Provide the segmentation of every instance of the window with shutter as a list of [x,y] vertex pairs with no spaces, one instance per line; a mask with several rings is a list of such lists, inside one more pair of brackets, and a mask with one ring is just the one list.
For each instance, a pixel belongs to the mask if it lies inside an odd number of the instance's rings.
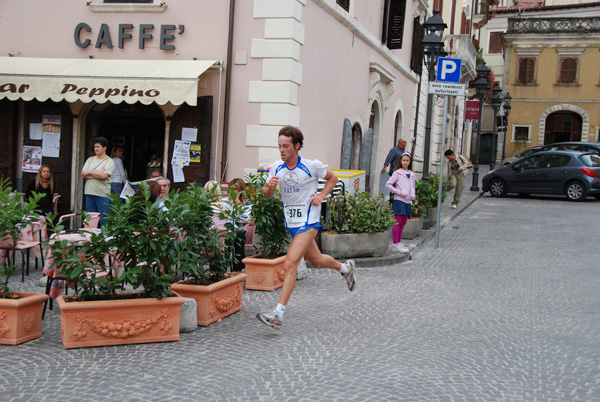
[[340,6],[346,11],[349,12],[350,2],[350,0],[336,0],[336,3]]
[[387,45],[388,49],[401,49],[402,47],[404,26],[406,5],[406,0],[388,0],[386,3],[386,10],[384,10],[384,24],[382,43]]
[[520,58],[518,62],[518,79],[517,83],[521,85],[535,85],[535,58]]
[[502,46],[501,33],[503,32],[490,32],[489,41],[488,53],[491,54],[502,53]]
[[411,54],[411,70],[415,72],[416,74],[421,75],[423,66],[423,52],[422,41],[424,37],[424,30],[423,26],[420,22],[420,17],[415,17],[413,25],[412,45]]
[[560,67],[559,84],[577,84],[577,66],[578,58],[562,58],[560,63]]

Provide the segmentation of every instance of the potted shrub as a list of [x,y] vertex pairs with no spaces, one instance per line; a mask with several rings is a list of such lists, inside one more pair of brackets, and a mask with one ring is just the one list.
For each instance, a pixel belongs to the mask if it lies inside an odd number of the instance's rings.
[[[182,296],[194,298],[197,304],[197,324],[205,326],[242,309],[243,284],[247,275],[242,273],[227,273],[231,260],[235,232],[232,223],[226,223],[226,231],[221,232],[213,226],[213,210],[211,203],[215,201],[215,194],[198,187],[190,186],[187,191],[174,195],[169,207],[173,212],[173,225],[181,231],[182,237],[176,245],[175,251],[178,257],[178,270],[185,279],[172,285],[170,288]],[[240,207],[234,203],[228,216],[234,221],[240,213]],[[231,189],[231,197],[235,199],[235,191]],[[222,212],[220,218],[225,219],[225,212]]]
[[[10,278],[14,275],[17,269],[14,259],[10,261],[8,256],[0,267],[0,344],[11,345],[17,345],[40,337],[42,333],[41,328],[43,304],[47,299],[47,295],[38,293],[20,292],[11,291],[9,287]],[[15,244],[21,236],[21,229],[29,223],[38,219],[35,210],[38,202],[44,195],[35,195],[33,199],[23,201],[21,195],[13,192],[6,179],[1,179],[0,184],[0,241],[9,240]]]
[[[107,216],[106,223],[99,232],[87,233],[88,240],[78,245],[70,244],[58,235],[52,246],[52,253],[63,277],[77,285],[75,294],[71,296],[61,296],[57,299],[61,312],[61,329],[63,345],[68,348],[170,341],[179,341],[180,309],[185,300],[169,289],[171,274],[176,262],[176,246],[179,234],[168,226],[172,218],[170,211],[151,201],[148,184],[141,183],[143,198],[130,197],[123,203],[117,202],[116,195]],[[126,291],[132,287],[134,292]],[[56,233],[61,232],[58,226]],[[112,262],[116,258],[118,263]]]
[[422,180],[417,180],[415,184],[415,198],[412,202],[412,216],[408,219],[401,236],[404,239],[412,239],[416,237],[423,227],[423,218],[427,213],[428,210],[432,208],[437,202],[437,193],[431,184],[426,183]]
[[266,182],[267,175],[249,175],[247,179],[249,183],[249,198],[252,204],[252,219],[255,223],[256,236],[259,238],[258,243],[259,254],[251,257],[246,257],[243,261],[246,267],[246,289],[271,291],[280,288],[283,284],[285,273],[283,269],[283,263],[290,238],[285,223],[282,204],[277,193],[269,199],[264,196],[262,188]]
[[372,196],[364,191],[358,193],[348,194],[333,197],[330,202],[330,217],[325,224],[326,230],[321,235],[321,246],[322,252],[336,258],[345,258],[375,256],[375,257],[384,255],[388,247],[389,239],[389,229],[396,224],[393,213],[384,195]]

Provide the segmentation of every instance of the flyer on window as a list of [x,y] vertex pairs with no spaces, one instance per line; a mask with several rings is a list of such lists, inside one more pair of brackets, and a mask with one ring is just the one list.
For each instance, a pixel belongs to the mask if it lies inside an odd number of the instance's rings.
[[191,142],[185,141],[175,140],[174,149],[171,164],[174,165],[184,166],[188,166],[190,162],[190,148]]
[[38,172],[41,166],[42,162],[42,151],[40,146],[23,146],[23,163],[22,168],[23,172],[36,173]]

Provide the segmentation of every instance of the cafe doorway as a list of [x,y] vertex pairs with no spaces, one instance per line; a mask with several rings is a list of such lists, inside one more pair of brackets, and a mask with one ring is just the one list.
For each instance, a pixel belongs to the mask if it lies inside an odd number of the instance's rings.
[[162,112],[156,105],[130,104],[123,103],[119,104],[104,103],[94,106],[88,116],[86,126],[86,158],[93,155],[93,139],[99,136],[103,136],[109,140],[111,148],[106,151],[110,154],[113,146],[120,146],[124,148],[124,154],[123,161],[130,181],[139,181],[147,178],[152,170],[159,169],[162,173],[162,160],[164,148],[165,123]]

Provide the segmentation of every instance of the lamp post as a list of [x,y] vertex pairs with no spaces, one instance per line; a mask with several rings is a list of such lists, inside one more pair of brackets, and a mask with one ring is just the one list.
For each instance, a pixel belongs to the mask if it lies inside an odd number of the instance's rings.
[[511,107],[510,105],[512,98],[508,92],[507,93],[507,94],[504,98],[504,102],[503,106],[504,112],[504,135],[502,149],[502,159],[505,159],[505,154],[506,136],[508,128],[508,117],[510,113]]
[[497,83],[492,90],[493,94],[490,100],[494,111],[493,131],[492,138],[492,151],[490,165],[490,171],[495,170],[495,165],[497,150],[497,116],[499,111],[502,104],[502,98],[499,94],[503,91]]
[[[428,33],[422,40],[423,51],[425,58],[425,63],[428,73],[428,82],[436,81],[436,69],[439,56],[443,56],[447,54],[443,50],[443,43],[442,41],[443,31],[447,26],[439,15],[439,10],[434,10],[433,15],[422,25]],[[431,125],[433,102],[433,93],[428,93],[426,117],[425,134],[422,181],[428,183],[429,178],[430,149],[431,135]]]
[[487,77],[491,71],[484,63],[477,70],[477,78],[474,85],[476,89],[476,96],[479,101],[479,113],[477,134],[476,141],[476,150],[474,167],[472,185],[469,191],[479,191],[478,181],[479,175],[479,161],[480,147],[481,127],[483,103],[485,102],[489,88],[487,81]]

